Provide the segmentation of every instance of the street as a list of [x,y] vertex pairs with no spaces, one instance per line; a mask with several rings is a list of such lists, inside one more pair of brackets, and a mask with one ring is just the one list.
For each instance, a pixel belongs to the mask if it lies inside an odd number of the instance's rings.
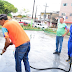
[[[55,55],[52,53],[54,52],[56,47],[55,44],[56,40],[55,39],[55,35],[47,34],[42,31],[25,31],[29,37],[30,39],[31,45],[31,49],[29,54],[29,58],[30,66],[40,69],[45,68],[55,67],[64,69],[68,71],[69,67],[69,63],[67,62],[66,61],[67,57],[68,59],[67,54],[67,47],[68,37],[66,37],[64,38],[62,51],[60,55],[61,56]],[[0,72],[15,72],[15,63],[14,56],[15,46],[13,45],[14,46],[9,46],[9,47],[5,53],[1,56],[0,57]],[[4,46],[4,44],[5,40],[2,34],[2,32],[0,29],[0,53],[1,51]],[[32,69],[31,67],[31,72],[63,72],[65,71],[57,70],[53,70],[55,69],[51,70],[41,70],[43,71]],[[23,62],[22,63],[22,72],[25,72]],[[70,72],[72,72],[72,67],[71,70]]]

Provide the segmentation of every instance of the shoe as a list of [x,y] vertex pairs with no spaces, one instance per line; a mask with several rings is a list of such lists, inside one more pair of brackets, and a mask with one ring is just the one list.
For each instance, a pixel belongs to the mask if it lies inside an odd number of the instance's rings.
[[65,61],[68,62],[70,61],[70,56],[67,57],[69,58]]
[[66,62],[69,62],[70,60],[71,59],[67,59]]
[[60,52],[58,52],[58,55],[60,55]]
[[58,52],[54,52],[53,54],[58,54]]
[[72,61],[70,61],[69,64],[72,64]]
[[69,64],[72,64],[72,62],[69,62]]
[[70,57],[70,63],[72,63],[72,57]]

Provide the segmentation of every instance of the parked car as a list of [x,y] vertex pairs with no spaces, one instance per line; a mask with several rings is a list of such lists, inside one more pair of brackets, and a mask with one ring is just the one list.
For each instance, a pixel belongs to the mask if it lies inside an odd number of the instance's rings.
[[28,26],[28,23],[26,22],[23,23],[24,26]]
[[23,25],[24,22],[19,22],[20,25]]
[[49,28],[48,27],[48,26],[44,24],[40,23],[37,23],[33,26],[37,28],[39,27],[43,29]]
[[27,26],[29,24],[26,22],[19,22],[20,26],[21,25]]

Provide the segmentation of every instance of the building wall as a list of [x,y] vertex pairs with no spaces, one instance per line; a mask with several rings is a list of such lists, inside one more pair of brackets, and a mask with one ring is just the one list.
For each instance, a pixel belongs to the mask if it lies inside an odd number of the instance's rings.
[[[50,16],[50,13],[46,13],[46,18],[49,19],[55,18],[59,16],[59,13],[52,13]],[[45,19],[44,18],[44,13],[41,13],[41,18]],[[49,14],[49,18],[48,16]]]
[[[72,13],[72,0],[62,0],[61,5],[59,16],[64,16],[64,15],[62,15],[62,13],[65,13],[65,21],[72,21],[72,16],[70,16],[70,13]],[[66,6],[64,6],[64,3],[67,3]],[[68,18],[67,17],[68,17]],[[67,18],[67,19],[66,19]]]
[[[41,13],[41,18],[45,19],[44,18],[44,13]],[[47,19],[49,14],[50,16],[50,13],[46,13],[46,17]]]

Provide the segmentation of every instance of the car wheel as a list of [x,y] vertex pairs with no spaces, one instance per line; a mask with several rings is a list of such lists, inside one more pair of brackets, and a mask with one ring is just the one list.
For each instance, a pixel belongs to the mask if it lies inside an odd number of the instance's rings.
[[43,29],[45,28],[43,27],[42,27]]
[[34,27],[37,28],[37,26]]
[[45,29],[43,26],[42,28],[43,32]]

